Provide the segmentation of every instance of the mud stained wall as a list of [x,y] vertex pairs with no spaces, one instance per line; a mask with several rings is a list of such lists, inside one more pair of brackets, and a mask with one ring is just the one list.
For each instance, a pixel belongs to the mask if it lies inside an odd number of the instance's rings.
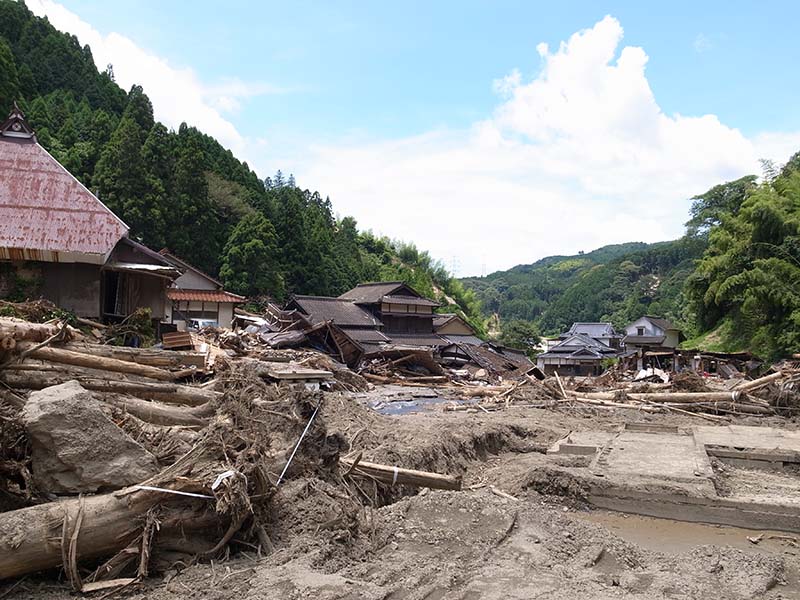
[[230,328],[233,316],[233,311],[234,305],[230,303],[219,303],[218,321],[219,327]]
[[76,263],[41,263],[42,280],[41,295],[63,309],[74,312],[77,316],[97,319],[100,315],[100,266]]

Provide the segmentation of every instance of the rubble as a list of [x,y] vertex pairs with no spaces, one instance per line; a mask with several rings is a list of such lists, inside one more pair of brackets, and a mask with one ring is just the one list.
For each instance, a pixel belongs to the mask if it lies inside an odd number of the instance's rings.
[[[530,502],[531,493],[554,499],[558,509],[590,499],[586,485],[614,479],[601,460],[593,471],[579,446],[602,458],[604,448],[634,455],[637,431],[657,430],[661,422],[708,423],[702,434],[711,462],[725,460],[738,465],[716,475],[722,487],[751,485],[752,478],[733,470],[754,461],[766,464],[792,459],[782,450],[728,447],[741,431],[731,429],[722,448],[718,425],[795,415],[799,407],[800,373],[793,362],[781,365],[762,378],[729,380],[690,372],[658,374],[658,381],[634,381],[634,375],[617,369],[598,377],[546,377],[516,356],[485,347],[455,366],[433,348],[392,346],[370,354],[352,368],[306,338],[311,347],[274,348],[269,335],[282,332],[206,330],[190,334],[191,349],[137,348],[98,344],[94,335],[59,321],[40,324],[0,317],[0,347],[5,342],[0,394],[0,580],[60,568],[73,591],[112,590],[123,585],[158,585],[149,577],[158,572],[187,572],[208,562],[250,555],[273,566],[275,573],[309,555],[312,572],[356,573],[361,560],[374,561],[393,535],[419,535],[418,530],[387,522],[402,506],[426,507],[431,547],[449,543],[435,532],[454,506],[515,507],[495,530],[477,513],[468,516],[495,545],[517,537],[517,527],[528,528],[550,544],[573,544],[562,534],[584,535],[563,519],[554,537],[544,533],[552,517],[537,513],[546,500]],[[636,553],[595,537],[584,552],[565,551],[577,570],[589,570]],[[418,402],[420,413],[387,418],[368,408],[376,400],[387,405]],[[616,444],[610,421],[622,414],[642,425]],[[568,436],[583,423],[601,426],[600,431]],[[364,572],[383,598],[392,591]],[[412,549],[419,545],[397,537],[398,548]],[[468,547],[470,534],[459,526],[454,529]],[[480,586],[473,580],[463,588],[478,593]],[[547,456],[544,451],[558,442],[559,452]]]

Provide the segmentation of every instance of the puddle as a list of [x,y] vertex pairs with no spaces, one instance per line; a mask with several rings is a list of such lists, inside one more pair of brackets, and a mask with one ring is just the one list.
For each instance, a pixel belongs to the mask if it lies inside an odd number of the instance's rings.
[[408,400],[393,400],[389,402],[382,400],[368,402],[368,405],[374,410],[380,414],[387,415],[402,415],[425,411],[433,408],[444,403],[470,404],[476,402],[475,400],[465,401],[455,401],[451,398],[433,397],[427,397],[423,398],[416,398]]

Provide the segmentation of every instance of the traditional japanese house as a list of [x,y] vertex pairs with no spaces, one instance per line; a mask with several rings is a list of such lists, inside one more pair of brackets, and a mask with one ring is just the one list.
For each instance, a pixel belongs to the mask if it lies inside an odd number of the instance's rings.
[[605,368],[604,361],[621,356],[620,343],[621,335],[616,333],[611,323],[578,323],[573,324],[569,331],[561,335],[558,343],[552,346],[545,352],[537,356],[537,367],[546,374],[551,374],[556,371],[563,375],[572,375],[581,376],[601,374]]
[[167,306],[167,321],[176,325],[179,331],[185,330],[188,322],[193,321],[214,324],[223,328],[231,328],[235,307],[246,301],[245,297],[225,291],[222,283],[163,248],[159,254],[171,264],[183,271],[182,275],[176,279],[166,293],[169,302]]
[[628,354],[636,357],[637,368],[641,369],[647,366],[655,366],[666,369],[676,369],[677,365],[675,358],[677,348],[683,337],[681,331],[668,320],[660,317],[650,316],[644,316],[625,327],[625,335],[622,341]]
[[150,308],[155,322],[164,318],[166,309],[166,287],[181,273],[156,253],[130,238],[128,226],[71,174],[39,144],[23,113],[15,106],[7,120],[0,125],[0,297],[44,298],[82,317],[112,321],[119,320],[141,307]]

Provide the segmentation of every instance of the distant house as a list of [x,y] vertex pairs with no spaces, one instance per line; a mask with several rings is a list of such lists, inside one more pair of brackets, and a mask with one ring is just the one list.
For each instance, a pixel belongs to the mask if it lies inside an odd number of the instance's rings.
[[604,369],[603,361],[620,355],[620,342],[622,335],[618,334],[611,323],[583,323],[579,322],[573,324],[571,329],[560,336],[560,341],[552,346],[545,352],[537,356],[537,365],[545,374],[551,374],[556,371],[561,375],[572,375],[577,376],[598,375],[602,373]]
[[466,343],[479,345],[483,343],[475,331],[465,320],[455,313],[442,313],[434,315],[433,319],[434,333],[445,338],[452,343]]
[[20,281],[32,282],[26,295],[47,299],[81,317],[109,321],[119,321],[141,307],[150,308],[155,322],[161,321],[166,315],[166,289],[181,273],[155,252],[130,238],[128,226],[71,174],[39,144],[23,113],[15,106],[7,120],[0,125],[0,296],[7,297],[14,293]]
[[637,368],[642,368],[651,362],[655,363],[663,367],[668,366],[663,363],[672,363],[671,358],[683,337],[681,331],[665,318],[651,316],[643,316],[626,327],[623,341],[626,351],[637,356]]
[[216,322],[219,327],[230,328],[236,306],[246,301],[245,297],[225,291],[222,283],[171,253],[165,248],[158,253],[171,264],[183,272],[165,292],[169,301],[165,321],[176,325],[179,330],[185,330],[187,320],[198,319]]

